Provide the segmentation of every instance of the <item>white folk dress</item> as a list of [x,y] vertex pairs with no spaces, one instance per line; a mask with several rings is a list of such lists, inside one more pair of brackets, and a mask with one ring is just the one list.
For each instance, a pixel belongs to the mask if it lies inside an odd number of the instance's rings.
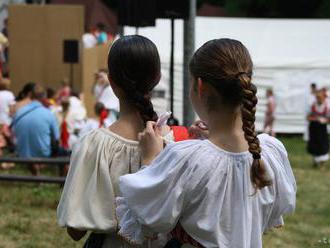
[[189,235],[205,247],[236,248],[262,248],[262,234],[269,229],[283,225],[283,214],[293,213],[295,207],[296,191],[296,184],[285,149],[281,142],[270,136],[263,134],[259,136],[262,149],[262,158],[265,163],[268,172],[273,181],[272,185],[256,192],[250,181],[250,169],[252,161],[252,157],[249,152],[233,153],[220,149],[208,140],[195,140],[180,142],[169,145],[154,161],[151,165],[134,174],[122,176],[119,183],[122,197],[117,197],[117,214],[121,228],[119,234],[129,240],[138,244],[142,242],[146,233],[153,232],[169,232],[175,227],[178,221]]
[[100,128],[92,131],[80,139],[80,140],[74,147],[71,158],[70,167],[57,211],[58,222],[60,226],[105,233],[108,235],[102,247],[132,247],[127,243],[117,235],[118,227],[115,212],[115,198],[119,193],[118,185],[119,177],[126,174],[138,171],[140,167],[141,154],[138,142],[126,139],[104,128]]

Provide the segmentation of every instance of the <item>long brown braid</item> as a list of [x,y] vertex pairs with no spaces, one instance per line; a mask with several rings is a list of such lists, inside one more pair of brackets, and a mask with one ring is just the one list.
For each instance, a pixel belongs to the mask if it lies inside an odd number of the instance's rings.
[[256,95],[257,91],[257,87],[251,82],[251,76],[247,73],[239,73],[238,78],[242,87],[242,101],[241,110],[243,125],[244,136],[248,143],[249,147],[249,151],[253,157],[253,162],[251,168],[251,181],[255,188],[260,189],[266,186],[271,185],[271,180],[268,179],[267,173],[263,162],[261,159],[261,150],[260,143],[255,131],[255,119],[256,107],[258,100]]
[[108,58],[108,63],[109,75],[117,86],[121,88],[127,98],[126,99],[139,113],[144,123],[148,121],[156,121],[158,117],[153,107],[151,100],[151,91],[159,82],[161,73],[160,72],[160,58],[156,47],[154,43],[145,37],[137,35],[131,35],[129,36],[124,36],[116,41],[111,47]]
[[253,162],[251,168],[251,182],[256,189],[260,189],[271,184],[271,180],[269,180],[263,161],[261,159],[261,150],[260,143],[255,130],[255,119],[256,107],[258,100],[256,95],[257,91],[256,86],[251,81],[253,64],[249,53],[245,46],[239,41],[231,39],[216,39],[206,43],[196,51],[190,63],[190,69],[195,79],[200,78],[205,82],[213,86],[218,94],[210,96],[208,101],[210,110],[217,110],[219,105],[232,111],[240,107],[243,126],[244,135],[249,147],[249,151],[253,157]]

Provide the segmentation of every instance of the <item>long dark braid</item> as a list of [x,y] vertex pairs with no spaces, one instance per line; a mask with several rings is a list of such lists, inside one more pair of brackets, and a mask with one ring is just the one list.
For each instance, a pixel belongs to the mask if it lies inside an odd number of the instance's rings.
[[271,180],[269,180],[263,161],[261,159],[261,149],[259,140],[255,131],[255,120],[256,106],[258,102],[257,95],[256,97],[257,90],[256,86],[251,82],[251,76],[244,72],[237,75],[242,87],[242,102],[241,111],[242,115],[243,127],[244,134],[249,146],[249,151],[253,157],[253,162],[251,168],[251,180],[254,187],[260,189],[266,186],[271,185]]
[[146,94],[144,94],[136,87],[137,83],[132,80],[126,80],[130,82],[129,86],[125,87],[125,92],[128,97],[128,99],[136,108],[140,114],[143,121],[145,123],[148,121],[157,121],[158,117],[156,112],[154,110],[153,105],[151,101],[151,97],[150,93]]
[[145,37],[137,35],[132,35],[130,36],[125,36],[116,41],[112,46],[109,53],[108,62],[109,74],[115,84],[121,88],[127,97],[127,101],[131,103],[132,107],[135,107],[144,123],[148,121],[156,121],[158,117],[153,107],[151,100],[151,91],[159,82],[161,73],[160,72],[160,58],[156,47],[154,43]]

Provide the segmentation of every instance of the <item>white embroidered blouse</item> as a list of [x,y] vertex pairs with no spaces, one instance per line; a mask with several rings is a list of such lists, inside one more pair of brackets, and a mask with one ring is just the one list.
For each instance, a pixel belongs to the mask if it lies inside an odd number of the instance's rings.
[[291,169],[286,150],[280,141],[265,134],[259,136],[262,149],[262,158],[269,174],[273,181],[272,185],[256,192],[250,181],[250,169],[252,162],[252,157],[249,152],[235,153],[228,152],[216,146],[208,140],[191,140],[168,145],[164,151],[146,168],[136,173],[120,177],[119,187],[122,197],[117,197],[117,214],[121,228],[119,234],[132,242],[139,244],[143,242],[145,234],[150,231],[167,233],[175,227],[178,221],[189,235],[205,247],[238,248],[262,248],[262,234],[271,228],[283,225],[283,214],[293,213],[295,207],[296,191],[295,179]]

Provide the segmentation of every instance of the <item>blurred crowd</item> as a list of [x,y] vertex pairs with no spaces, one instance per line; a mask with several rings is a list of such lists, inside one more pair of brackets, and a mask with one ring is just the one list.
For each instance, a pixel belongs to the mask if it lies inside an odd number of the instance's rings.
[[[26,83],[16,97],[10,90],[10,80],[5,78],[0,81],[0,144],[1,154],[6,153],[13,153],[21,158],[42,157],[69,156],[74,145],[80,137],[92,130],[101,127],[108,127],[118,118],[119,106],[119,102],[117,98],[114,94],[108,80],[106,70],[101,70],[95,74],[95,81],[92,90],[96,100],[94,108],[94,113],[88,116],[83,99],[83,95],[76,92],[71,88],[68,80],[64,79],[60,88],[56,90],[51,88],[44,88],[40,84],[33,82]],[[35,165],[31,167],[32,173],[36,175],[40,173],[41,165]],[[13,165],[5,163],[0,166],[7,169]]]
[[96,46],[99,45],[105,44],[110,41],[113,41],[115,37],[111,34],[106,32],[106,26],[102,23],[98,23],[96,26],[96,27],[91,28],[83,35],[82,40],[84,48],[91,48]]
[[[117,120],[119,111],[119,103],[110,86],[107,76],[107,70],[101,70],[95,73],[95,81],[93,85],[92,92],[95,97],[94,113],[89,113],[88,117],[84,101],[83,95],[71,88],[70,83],[68,79],[63,79],[60,88],[45,87],[35,82],[27,82],[16,95],[10,90],[9,44],[8,33],[8,19],[6,19],[3,26],[3,30],[0,30],[0,156],[11,154],[24,158],[65,156],[69,156],[74,145],[80,137],[92,130],[101,127],[107,127]],[[99,23],[94,27],[89,29],[82,37],[82,43],[84,48],[91,48],[98,45],[102,45],[114,40],[113,36],[106,32],[106,27],[103,23]],[[34,175],[39,175],[42,165],[32,165],[31,170]],[[5,169],[15,166],[10,163],[1,163],[0,168]]]

